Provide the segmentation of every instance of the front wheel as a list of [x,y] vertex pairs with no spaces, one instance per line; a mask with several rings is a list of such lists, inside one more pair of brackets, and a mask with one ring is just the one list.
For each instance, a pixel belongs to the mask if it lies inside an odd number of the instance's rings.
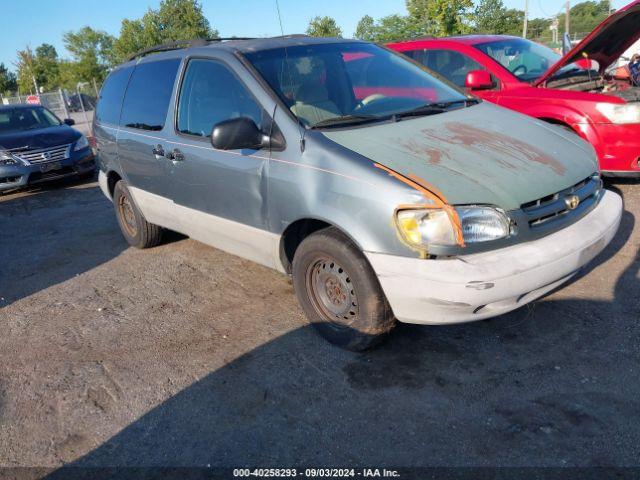
[[293,262],[293,283],[299,302],[309,321],[323,337],[332,343],[349,350],[360,351],[371,347],[379,342],[396,325],[394,316],[372,268],[354,243],[335,228],[326,228],[315,233],[306,238],[297,249]]

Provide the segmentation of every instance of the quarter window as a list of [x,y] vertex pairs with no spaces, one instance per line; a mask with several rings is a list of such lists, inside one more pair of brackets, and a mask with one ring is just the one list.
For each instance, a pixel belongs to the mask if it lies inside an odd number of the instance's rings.
[[262,128],[262,108],[258,105],[242,82],[223,64],[215,60],[193,59],[188,64],[181,87],[178,110],[177,128],[180,133],[203,137],[209,136],[217,123],[234,118],[245,117],[252,119],[258,127]]
[[108,123],[118,125],[125,90],[134,67],[127,67],[115,70],[107,77],[101,90],[96,111],[96,120],[100,123]]
[[180,63],[180,59],[171,59],[144,63],[137,65],[132,75],[125,96],[120,124],[132,128],[155,131],[162,130],[165,121],[178,68]]
[[485,70],[478,62],[463,54],[455,51],[447,50],[427,50],[422,49],[418,50],[402,52],[406,55],[412,58],[425,66],[431,70],[436,72],[451,82],[460,87],[465,88],[466,73],[475,70]]

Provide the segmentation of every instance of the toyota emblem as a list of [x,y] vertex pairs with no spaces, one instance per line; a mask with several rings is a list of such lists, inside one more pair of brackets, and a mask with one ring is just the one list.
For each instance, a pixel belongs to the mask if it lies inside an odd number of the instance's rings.
[[575,210],[578,206],[580,202],[580,198],[578,196],[574,195],[568,195],[570,196],[566,196],[564,200],[566,205],[569,210]]

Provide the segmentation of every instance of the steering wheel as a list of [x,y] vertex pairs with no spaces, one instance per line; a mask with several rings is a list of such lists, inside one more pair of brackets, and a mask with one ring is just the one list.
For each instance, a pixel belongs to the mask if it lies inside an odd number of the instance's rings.
[[368,96],[358,102],[354,110],[358,110],[358,109],[362,108],[372,102],[386,98],[386,96],[378,93],[376,93]]
[[522,70],[521,74],[525,74],[528,72],[528,68],[523,64],[522,64],[518,66],[512,71],[512,73],[514,76],[518,76],[521,75],[517,72],[520,70]]

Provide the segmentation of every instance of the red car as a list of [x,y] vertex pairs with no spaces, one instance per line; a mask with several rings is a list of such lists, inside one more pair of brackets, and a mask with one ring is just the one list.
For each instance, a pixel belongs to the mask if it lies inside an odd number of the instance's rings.
[[547,47],[518,37],[491,35],[475,35],[433,39],[422,39],[390,44],[390,48],[403,53],[462,88],[483,99],[571,130],[592,144],[597,153],[603,175],[612,176],[640,177],[640,88],[631,86],[630,81],[618,79],[607,73],[608,68],[640,37],[640,0],[636,0],[609,17],[581,42],[562,57]]

